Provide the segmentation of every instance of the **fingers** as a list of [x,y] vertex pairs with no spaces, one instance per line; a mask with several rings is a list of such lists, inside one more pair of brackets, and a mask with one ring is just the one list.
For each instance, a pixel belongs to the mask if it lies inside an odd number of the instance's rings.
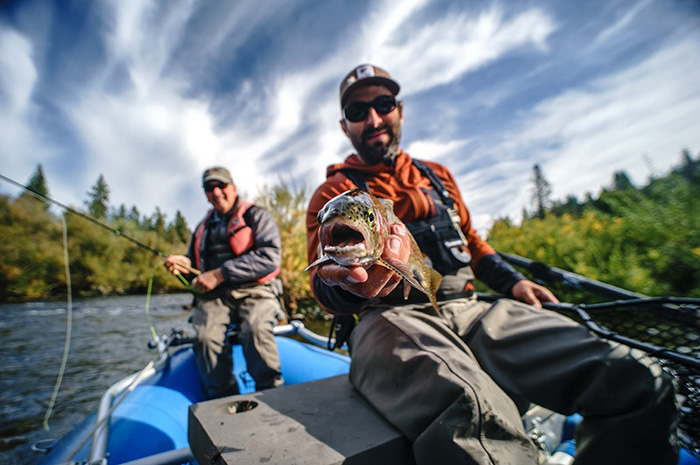
[[165,267],[171,274],[177,275],[183,273],[188,273],[190,270],[191,261],[188,257],[181,255],[169,255],[164,262]]
[[224,280],[224,276],[222,271],[219,267],[201,274],[194,279],[191,283],[195,290],[202,292],[208,292],[213,290],[221,284]]
[[516,283],[511,290],[513,297],[520,301],[534,306],[540,308],[542,307],[542,302],[550,302],[557,303],[559,302],[552,292],[546,288],[528,280],[521,280]]
[[[402,279],[399,275],[384,266],[372,265],[366,269],[360,266],[343,266],[332,263],[321,266],[317,269],[317,273],[324,283],[331,286],[338,286],[358,296],[369,299],[377,297],[383,297],[392,292]],[[390,258],[408,261],[411,251],[411,241],[404,224],[398,223],[390,226],[391,235],[387,237],[381,258]]]
[[331,286],[337,286],[345,283],[352,284],[356,284],[366,282],[368,277],[367,272],[362,266],[343,266],[332,263],[321,266],[317,269],[317,273],[324,283]]
[[548,289],[539,285],[535,290],[535,294],[539,299],[540,302],[544,302],[559,303],[558,298]]
[[523,294],[523,298],[520,300],[525,303],[529,304],[538,308],[542,307],[541,303],[531,288],[527,288]]

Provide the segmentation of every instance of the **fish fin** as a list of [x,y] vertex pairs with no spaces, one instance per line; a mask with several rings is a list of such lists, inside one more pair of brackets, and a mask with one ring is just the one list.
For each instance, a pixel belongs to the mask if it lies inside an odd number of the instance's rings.
[[411,288],[412,287],[408,281],[408,280],[403,279],[404,287],[403,292],[404,296],[404,300],[407,300],[409,296]]
[[409,264],[395,259],[379,259],[378,263],[400,274],[404,280],[404,298],[407,299],[410,291],[410,286],[414,287],[428,296],[429,300],[439,316],[441,312],[437,301],[436,294],[442,280],[442,275],[431,267],[425,266],[424,270],[427,270],[429,275],[422,278],[426,280],[425,285],[416,278],[416,274]]
[[377,198],[377,200],[390,210],[393,211],[394,202],[392,200],[384,198]]
[[430,288],[436,293],[440,286],[443,277],[440,273],[431,267],[428,267],[430,274],[429,280],[430,284]]
[[437,302],[436,294],[438,290],[442,280],[442,275],[431,267],[427,267],[429,270],[429,286],[431,292],[427,295],[430,299],[431,303],[436,310],[437,314],[441,316],[441,312],[439,306]]
[[320,258],[316,260],[304,269],[304,271],[308,271],[312,268],[325,264],[332,261],[332,259],[326,255],[324,255],[320,257]]
[[[409,264],[396,259],[386,258],[384,259],[380,259],[376,262],[397,273],[411,285],[425,294],[429,294],[429,292],[415,277],[412,269]],[[405,290],[404,293],[406,295]]]

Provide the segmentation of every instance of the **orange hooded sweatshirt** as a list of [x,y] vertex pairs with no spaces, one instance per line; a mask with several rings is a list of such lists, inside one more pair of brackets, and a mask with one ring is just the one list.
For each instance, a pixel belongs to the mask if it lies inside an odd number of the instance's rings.
[[[348,157],[343,163],[331,165],[327,168],[327,179],[313,194],[308,207],[306,219],[307,233],[307,256],[310,264],[318,258],[319,246],[318,232],[320,228],[317,219],[318,212],[330,199],[347,190],[356,188],[355,184],[342,173],[343,168],[363,172],[371,193],[380,198],[386,198],[393,201],[395,214],[405,223],[432,218],[435,213],[435,206],[431,197],[424,192],[433,189],[432,184],[413,163],[410,156],[403,151],[396,157],[393,167],[382,163],[367,165],[355,154]],[[477,270],[482,259],[488,256],[491,260],[499,258],[495,251],[485,240],[480,237],[472,226],[470,216],[453,176],[445,166],[434,162],[423,161],[431,168],[444,184],[454,202],[454,207],[461,218],[461,228],[468,242],[468,246],[473,260],[471,266],[477,276]],[[339,296],[345,297],[354,308],[359,307],[362,301],[357,297],[338,288],[332,302],[329,302],[326,292],[318,292],[324,285],[315,279],[315,269],[311,269],[310,277],[313,290],[320,303],[331,313],[347,313],[347,306],[337,302]],[[508,276],[508,290],[522,275]],[[500,262],[499,269],[503,266]]]

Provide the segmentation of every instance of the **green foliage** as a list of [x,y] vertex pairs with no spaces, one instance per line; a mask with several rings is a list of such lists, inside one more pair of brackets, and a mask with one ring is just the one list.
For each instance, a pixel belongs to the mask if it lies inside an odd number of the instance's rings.
[[281,278],[284,288],[284,297],[287,308],[290,312],[295,313],[310,306],[315,306],[313,297],[310,288],[308,272],[303,271],[307,264],[306,245],[306,232],[305,223],[307,200],[305,187],[291,186],[282,179],[275,187],[262,187],[256,199],[256,203],[268,209],[276,220],[279,228],[283,250]]
[[[30,195],[23,194],[16,197],[0,196],[0,232],[4,240],[0,242],[0,272],[4,278],[0,282],[0,301],[44,299],[65,296],[66,290],[63,237],[63,227],[60,220],[47,209],[47,204]],[[183,285],[163,268],[162,259],[115,234],[71,213],[65,213],[67,227],[69,260],[73,293],[78,296],[141,293],[146,291],[148,279],[153,274],[155,292],[182,291]],[[111,221],[100,220],[105,224],[121,233],[155,249],[170,253],[182,253],[190,234],[182,214],[177,222],[166,226],[164,214],[158,208],[152,217],[156,221],[139,223],[137,209],[132,207],[131,212],[123,205],[111,215]],[[105,183],[99,190],[109,191]],[[177,230],[178,234],[167,234],[169,230]],[[104,208],[105,213],[109,206],[104,202]],[[184,242],[180,236],[187,238]]]
[[[635,188],[623,172],[615,173],[612,189],[603,191],[597,199],[590,196],[581,204],[570,198],[565,202],[553,205],[544,219],[538,218],[525,219],[519,226],[502,220],[496,222],[489,233],[489,242],[500,251],[519,255],[636,292],[652,296],[672,295],[677,296],[700,297],[700,163],[685,153],[682,166],[663,178],[651,180],[644,188]],[[559,297],[571,301],[581,301],[587,297],[560,287]]]
[[[647,295],[700,296],[700,159],[694,159],[686,150],[681,157],[680,166],[667,176],[651,180],[645,187],[635,187],[624,172],[616,172],[610,188],[594,198],[590,193],[582,203],[570,195],[566,200],[552,202],[542,218],[526,213],[520,225],[506,218],[496,221],[488,235],[489,242],[498,250],[523,256],[594,279]],[[49,298],[62,296],[66,293],[63,259],[62,228],[60,220],[33,196],[20,195],[16,198],[0,195],[0,253],[3,259],[0,263],[0,300]],[[145,293],[149,276],[154,275],[154,292],[183,291],[183,285],[165,271],[159,258],[128,241],[72,214],[66,214],[74,295]],[[318,308],[311,292],[306,267],[306,189],[280,180],[277,185],[261,189],[255,201],[271,212],[278,224],[283,246],[282,273],[285,301],[290,312],[313,313]],[[109,210],[108,197],[109,189],[101,175],[89,195],[85,205],[98,207],[93,213],[112,213],[101,221],[124,234],[167,254],[183,252],[192,235],[180,211],[169,225],[165,214],[158,207],[153,215],[143,217],[135,206]],[[596,300],[577,291],[554,286],[560,299],[578,302]],[[43,175],[39,167],[36,174],[38,187]]]
[[54,294],[65,288],[65,277],[63,272],[62,237],[60,225],[45,207],[43,203],[30,196],[21,196],[13,202],[9,197],[2,196],[0,202],[2,217],[0,221],[0,235],[3,239],[0,243],[0,274],[3,278],[0,282],[0,296],[8,298],[24,298],[35,299]]

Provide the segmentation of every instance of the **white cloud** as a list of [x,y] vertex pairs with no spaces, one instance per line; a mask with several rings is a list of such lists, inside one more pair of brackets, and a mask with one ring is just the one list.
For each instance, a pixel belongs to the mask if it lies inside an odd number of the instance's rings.
[[[494,165],[484,170],[484,176],[461,177],[460,182],[468,185],[474,182],[488,194],[479,208],[480,212],[491,212],[491,217],[507,215],[517,219],[523,206],[531,207],[529,189],[532,165],[540,163],[553,187],[553,198],[562,199],[569,194],[581,196],[595,186],[610,185],[614,170],[625,170],[637,184],[644,184],[650,172],[645,160],[665,170],[679,160],[681,148],[700,148],[700,132],[696,129],[700,117],[700,69],[696,65],[700,60],[700,47],[695,41],[689,40],[665,48],[637,65],[546,100],[521,117],[521,126],[508,132],[488,152],[500,154]],[[510,180],[508,192],[492,192],[495,184],[487,171],[493,171]],[[486,157],[484,150],[473,157]],[[502,198],[510,199],[505,205]]]
[[[294,69],[291,60],[276,60],[271,51],[289,56],[306,51],[286,45],[282,36],[268,49],[255,42],[265,73],[258,75],[254,66],[239,70],[238,95],[216,95],[217,88],[196,88],[203,74],[213,82],[221,77],[206,75],[226,68],[212,65],[240,53],[251,53],[251,37],[272,24],[282,26],[290,10],[300,15],[305,5],[286,2],[278,8],[261,8],[256,4],[200,8],[193,0],[168,3],[131,1],[103,3],[102,13],[105,62],[90,64],[100,72],[77,84],[79,92],[51,95],[51,102],[65,119],[61,120],[86,151],[65,161],[83,185],[71,185],[45,166],[51,187],[60,200],[80,204],[91,183],[103,172],[111,188],[113,204],[135,205],[146,214],[157,206],[172,215],[179,208],[193,224],[207,207],[198,182],[201,170],[216,163],[231,167],[241,190],[254,195],[261,185],[275,183],[279,177],[305,181],[312,190],[325,178],[326,165],[340,161],[353,149],[338,127],[338,82],[356,63],[373,62],[397,74],[405,96],[425,91],[441,92],[440,86],[502,63],[501,58],[530,52],[539,57],[538,66],[550,69],[557,65],[548,60],[553,34],[568,32],[544,6],[523,11],[506,10],[506,4],[453,6],[424,21],[425,14],[435,5],[427,0],[404,1],[399,9],[394,1],[374,2],[343,40]],[[639,181],[646,173],[640,153],[664,168],[669,163],[658,160],[687,146],[696,149],[700,145],[689,122],[698,120],[698,48],[689,41],[615,76],[600,79],[547,98],[515,121],[503,121],[503,132],[490,141],[455,125],[436,128],[429,137],[412,142],[406,149],[417,157],[445,161],[455,173],[465,167],[470,171],[458,181],[477,223],[504,214],[518,216],[523,205],[529,204],[529,180],[532,164],[540,161],[559,198],[569,191],[579,193],[607,182],[618,163]],[[4,108],[0,114],[0,148],[5,166],[8,153],[14,153],[27,177],[36,164],[67,148],[42,142],[43,129],[28,118],[37,77],[32,60],[33,43],[15,33],[10,43],[0,30],[0,85],[12,99],[12,113]],[[492,93],[470,97],[471,106],[497,108],[515,96],[526,99],[519,88],[501,85]],[[628,28],[641,17],[642,6],[632,9],[599,37],[628,38]],[[223,123],[212,109],[212,94],[218,106],[242,109]],[[312,44],[329,39],[309,30],[307,40]],[[109,88],[116,75],[128,77],[120,89]],[[443,111],[463,112],[461,101]],[[337,30],[349,30],[341,19]],[[629,163],[639,166],[633,173]]]
[[543,11],[534,9],[520,13],[511,18],[505,19],[500,7],[495,5],[475,18],[467,12],[447,15],[432,23],[422,25],[406,34],[405,40],[388,42],[383,45],[380,59],[393,69],[401,70],[401,81],[406,95],[445,84],[457,79],[466,73],[473,71],[497,60],[504,55],[522,47],[533,46],[541,50],[547,50],[546,40],[556,29],[553,19]]
[[[1,172],[10,177],[16,173],[26,173],[27,179],[20,179],[19,182],[25,182],[38,163],[45,161],[46,157],[41,147],[41,143],[32,134],[31,124],[35,116],[31,99],[38,79],[38,74],[33,59],[33,47],[29,40],[14,30],[3,27],[0,30],[0,150]],[[24,154],[32,154],[32,162]]]
[[412,142],[406,147],[406,151],[413,157],[422,159],[433,160],[437,160],[447,156],[448,155],[461,150],[469,143],[469,140],[465,139],[461,140],[442,141],[436,140],[420,140]]
[[20,115],[24,115],[29,105],[32,92],[37,79],[37,72],[32,59],[32,45],[26,38],[11,29],[0,28],[0,90],[2,94],[2,98],[6,103],[6,109]]

